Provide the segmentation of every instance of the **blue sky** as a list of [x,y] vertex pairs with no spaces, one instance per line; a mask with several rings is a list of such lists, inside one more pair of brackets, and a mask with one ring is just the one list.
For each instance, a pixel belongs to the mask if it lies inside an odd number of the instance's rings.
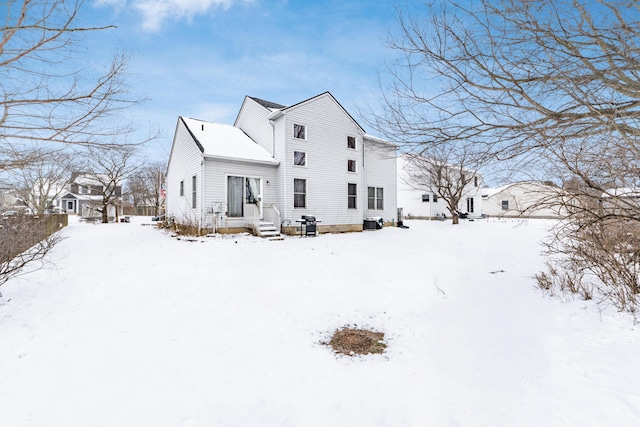
[[371,132],[358,115],[357,108],[376,103],[379,95],[379,78],[393,54],[384,44],[389,31],[395,28],[397,20],[396,3],[392,1],[338,0],[303,1],[294,0],[101,0],[85,4],[82,17],[83,24],[92,25],[114,24],[117,28],[91,34],[85,41],[93,61],[106,62],[116,49],[124,49],[132,54],[129,84],[134,95],[148,98],[144,105],[134,111],[132,117],[143,126],[160,127],[161,136],[151,150],[154,156],[167,158],[177,118],[181,115],[216,122],[232,124],[246,94],[283,104],[289,105],[329,90],[367,131]]

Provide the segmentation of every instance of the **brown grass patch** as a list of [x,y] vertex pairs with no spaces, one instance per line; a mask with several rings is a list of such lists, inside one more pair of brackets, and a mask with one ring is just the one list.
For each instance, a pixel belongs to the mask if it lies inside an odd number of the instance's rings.
[[368,330],[349,328],[343,328],[335,332],[328,344],[335,352],[350,356],[356,355],[377,354],[382,354],[387,345],[382,342],[384,338],[384,333]]

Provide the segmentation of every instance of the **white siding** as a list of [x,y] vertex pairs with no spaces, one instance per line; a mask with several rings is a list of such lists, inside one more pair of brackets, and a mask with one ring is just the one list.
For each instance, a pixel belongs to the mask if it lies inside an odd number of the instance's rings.
[[272,156],[274,155],[273,132],[273,128],[267,118],[272,112],[248,97],[245,97],[245,99],[235,123],[234,126],[241,129],[258,144],[267,150]]
[[[173,217],[177,221],[183,223],[197,223],[200,219],[200,209],[192,209],[191,203],[192,188],[192,177],[196,176],[197,185],[201,185],[201,168],[202,156],[200,150],[184,125],[181,119],[178,119],[169,162],[166,179],[167,184],[166,195],[166,211],[167,217]],[[184,180],[184,196],[180,196],[180,182]],[[200,191],[197,191],[198,196],[197,207],[201,207],[201,201],[199,198]]]
[[[558,218],[564,215],[557,206],[553,207],[551,206],[557,198],[561,197],[559,189],[534,182],[521,182],[506,186],[500,191],[493,193],[483,200],[483,213],[489,216],[495,216],[516,217],[520,216],[531,217]],[[502,208],[502,201],[507,201],[509,209],[504,211]]]
[[[281,185],[285,205],[281,210],[284,220],[290,220],[292,224],[303,215],[314,215],[324,225],[362,224],[364,208],[367,204],[364,197],[362,161],[363,159],[361,130],[329,94],[325,94],[286,111],[285,115],[277,121],[286,142],[286,147],[283,151],[276,150],[276,159],[280,161],[282,170],[280,178],[287,183]],[[307,180],[307,208],[303,209],[293,208],[293,183],[295,178]],[[358,187],[357,209],[348,209],[348,183],[355,183]],[[307,154],[307,167],[293,166],[293,151],[302,151]],[[293,123],[306,126],[307,140],[293,139]],[[347,136],[357,137],[357,150],[347,149]],[[357,160],[357,173],[347,172],[347,159]]]
[[[365,137],[364,182],[363,194],[364,200],[364,217],[382,217],[385,222],[396,221],[397,213],[397,184],[396,161],[396,150],[394,146],[383,144]],[[368,210],[368,187],[383,188],[384,192],[384,210]]]
[[276,165],[267,165],[206,158],[205,164],[205,174],[206,178],[204,190],[205,198],[205,220],[203,226],[212,228],[214,217],[212,212],[221,208],[222,214],[218,216],[217,227],[246,227],[247,223],[244,218],[226,218],[227,204],[227,176],[234,176],[262,178],[262,200],[263,206],[269,206],[277,203]]

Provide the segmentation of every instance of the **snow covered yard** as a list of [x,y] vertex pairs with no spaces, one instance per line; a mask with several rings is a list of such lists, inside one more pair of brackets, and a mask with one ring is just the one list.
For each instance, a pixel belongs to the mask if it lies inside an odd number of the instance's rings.
[[[138,225],[149,218],[133,218],[132,223],[97,225],[73,223],[62,232],[65,238],[53,251],[56,266],[12,280],[0,289],[0,417],[2,426],[625,426],[640,426],[640,332],[629,316],[598,308],[593,301],[551,299],[535,288],[532,276],[544,266],[538,243],[551,223],[544,221],[465,221],[453,228],[449,222],[408,221],[409,229],[385,228],[378,231],[306,238],[292,237],[276,243],[245,235],[204,238],[197,242],[179,241],[158,230]],[[387,345],[385,354],[353,358],[336,355],[323,344],[337,328],[352,325],[384,331]]]

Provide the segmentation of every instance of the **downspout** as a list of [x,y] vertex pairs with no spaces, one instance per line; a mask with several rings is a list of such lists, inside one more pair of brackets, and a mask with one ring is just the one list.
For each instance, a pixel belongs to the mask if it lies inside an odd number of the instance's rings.
[[205,181],[204,177],[205,165],[205,159],[203,154],[201,163],[200,188],[200,202],[199,207],[200,213],[199,230],[199,234],[201,234],[202,226],[204,222],[203,214],[204,216],[204,205]]
[[368,189],[366,188],[365,169],[365,138],[364,133],[361,133],[362,143],[362,157],[361,180],[361,185],[360,194],[361,192],[362,213],[361,224],[364,224],[365,215],[368,209]]
[[[283,200],[283,215],[281,218],[281,222],[280,227],[287,217],[287,203],[286,199],[287,189],[287,169],[286,158],[283,164],[283,192],[284,194],[282,199],[280,199],[279,189],[280,187],[276,181],[277,193],[277,200]],[[269,122],[272,127],[272,139],[273,149],[272,156],[276,159],[275,152],[276,140],[275,133],[275,122],[273,119],[269,119]],[[285,142],[285,154],[286,152],[286,140]]]

